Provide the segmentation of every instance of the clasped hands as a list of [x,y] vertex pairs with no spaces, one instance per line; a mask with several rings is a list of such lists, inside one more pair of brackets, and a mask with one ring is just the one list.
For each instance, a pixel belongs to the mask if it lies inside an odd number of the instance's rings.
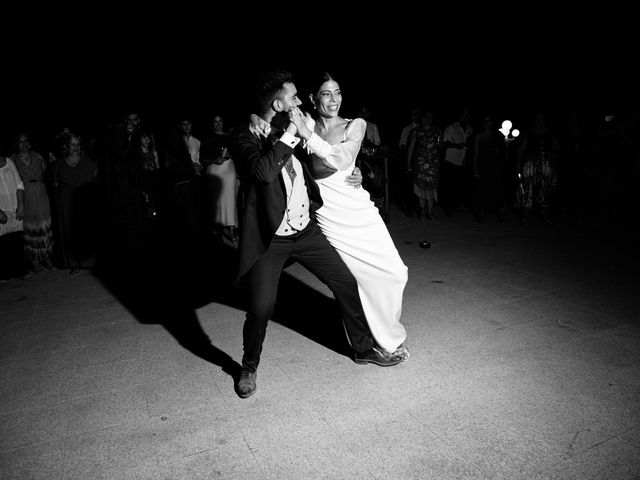
[[[306,140],[310,139],[315,127],[315,121],[309,113],[303,113],[297,106],[287,113],[290,121],[285,131]],[[254,114],[251,114],[249,127],[251,132],[257,136],[265,138],[269,135],[271,128],[270,124],[262,118]]]
[[302,112],[299,107],[295,107],[288,112],[290,122],[287,128],[288,132],[305,140],[309,140],[315,128],[315,121],[309,113]]

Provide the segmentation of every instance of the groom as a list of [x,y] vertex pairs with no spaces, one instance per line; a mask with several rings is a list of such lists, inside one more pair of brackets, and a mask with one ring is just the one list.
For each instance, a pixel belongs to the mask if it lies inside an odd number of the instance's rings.
[[396,365],[402,361],[401,357],[388,354],[376,348],[361,305],[356,280],[320,230],[314,217],[315,211],[323,205],[319,189],[305,165],[297,159],[294,150],[300,140],[296,126],[288,121],[288,112],[301,104],[291,74],[282,70],[263,75],[258,83],[257,94],[262,119],[272,125],[268,139],[260,139],[248,126],[235,129],[231,142],[231,150],[244,191],[244,212],[240,234],[238,279],[245,281],[248,288],[248,306],[243,331],[243,353],[241,376],[235,389],[243,399],[255,393],[257,371],[268,322],[274,310],[279,280],[284,266],[293,261],[298,261],[330,288],[339,304],[347,334],[357,363],[372,363],[382,366]]

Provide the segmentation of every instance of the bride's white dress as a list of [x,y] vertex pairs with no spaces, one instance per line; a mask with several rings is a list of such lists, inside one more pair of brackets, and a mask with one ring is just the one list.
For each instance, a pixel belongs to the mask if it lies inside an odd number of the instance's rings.
[[344,141],[336,145],[331,145],[314,134],[307,144],[312,153],[317,155],[330,165],[338,170],[325,178],[317,179],[324,205],[317,212],[317,221],[323,233],[339,254],[357,281],[361,300],[370,329],[378,345],[388,352],[394,352],[406,339],[406,331],[400,320],[402,310],[403,292],[408,278],[407,269],[398,252],[383,220],[366,189],[349,186],[344,180],[353,170],[366,124],[363,119],[355,119],[346,128]]

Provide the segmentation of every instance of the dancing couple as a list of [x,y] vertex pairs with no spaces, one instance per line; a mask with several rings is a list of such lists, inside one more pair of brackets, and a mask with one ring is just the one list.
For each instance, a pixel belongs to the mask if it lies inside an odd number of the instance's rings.
[[248,306],[243,329],[243,353],[241,374],[235,390],[244,399],[256,392],[257,371],[268,322],[274,310],[282,269],[296,260],[329,287],[338,303],[355,363],[393,366],[409,359],[405,328],[400,322],[403,292],[407,281],[407,268],[402,261],[385,225],[367,191],[359,187],[363,178],[354,165],[367,127],[362,118],[350,120],[338,116],[343,97],[338,82],[328,73],[323,74],[309,95],[317,112],[317,120],[300,110],[301,102],[291,74],[284,71],[264,73],[257,85],[257,98],[261,112],[253,117],[250,125],[235,130],[231,144],[232,153],[244,192],[244,213],[240,230],[238,276],[248,291]]

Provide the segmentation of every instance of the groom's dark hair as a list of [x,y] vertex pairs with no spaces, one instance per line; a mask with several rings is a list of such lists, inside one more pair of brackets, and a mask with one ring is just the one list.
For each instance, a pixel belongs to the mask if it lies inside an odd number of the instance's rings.
[[257,82],[255,91],[258,104],[261,109],[261,113],[267,112],[271,107],[271,103],[283,93],[285,83],[293,83],[293,78],[290,72],[282,70],[262,73]]

